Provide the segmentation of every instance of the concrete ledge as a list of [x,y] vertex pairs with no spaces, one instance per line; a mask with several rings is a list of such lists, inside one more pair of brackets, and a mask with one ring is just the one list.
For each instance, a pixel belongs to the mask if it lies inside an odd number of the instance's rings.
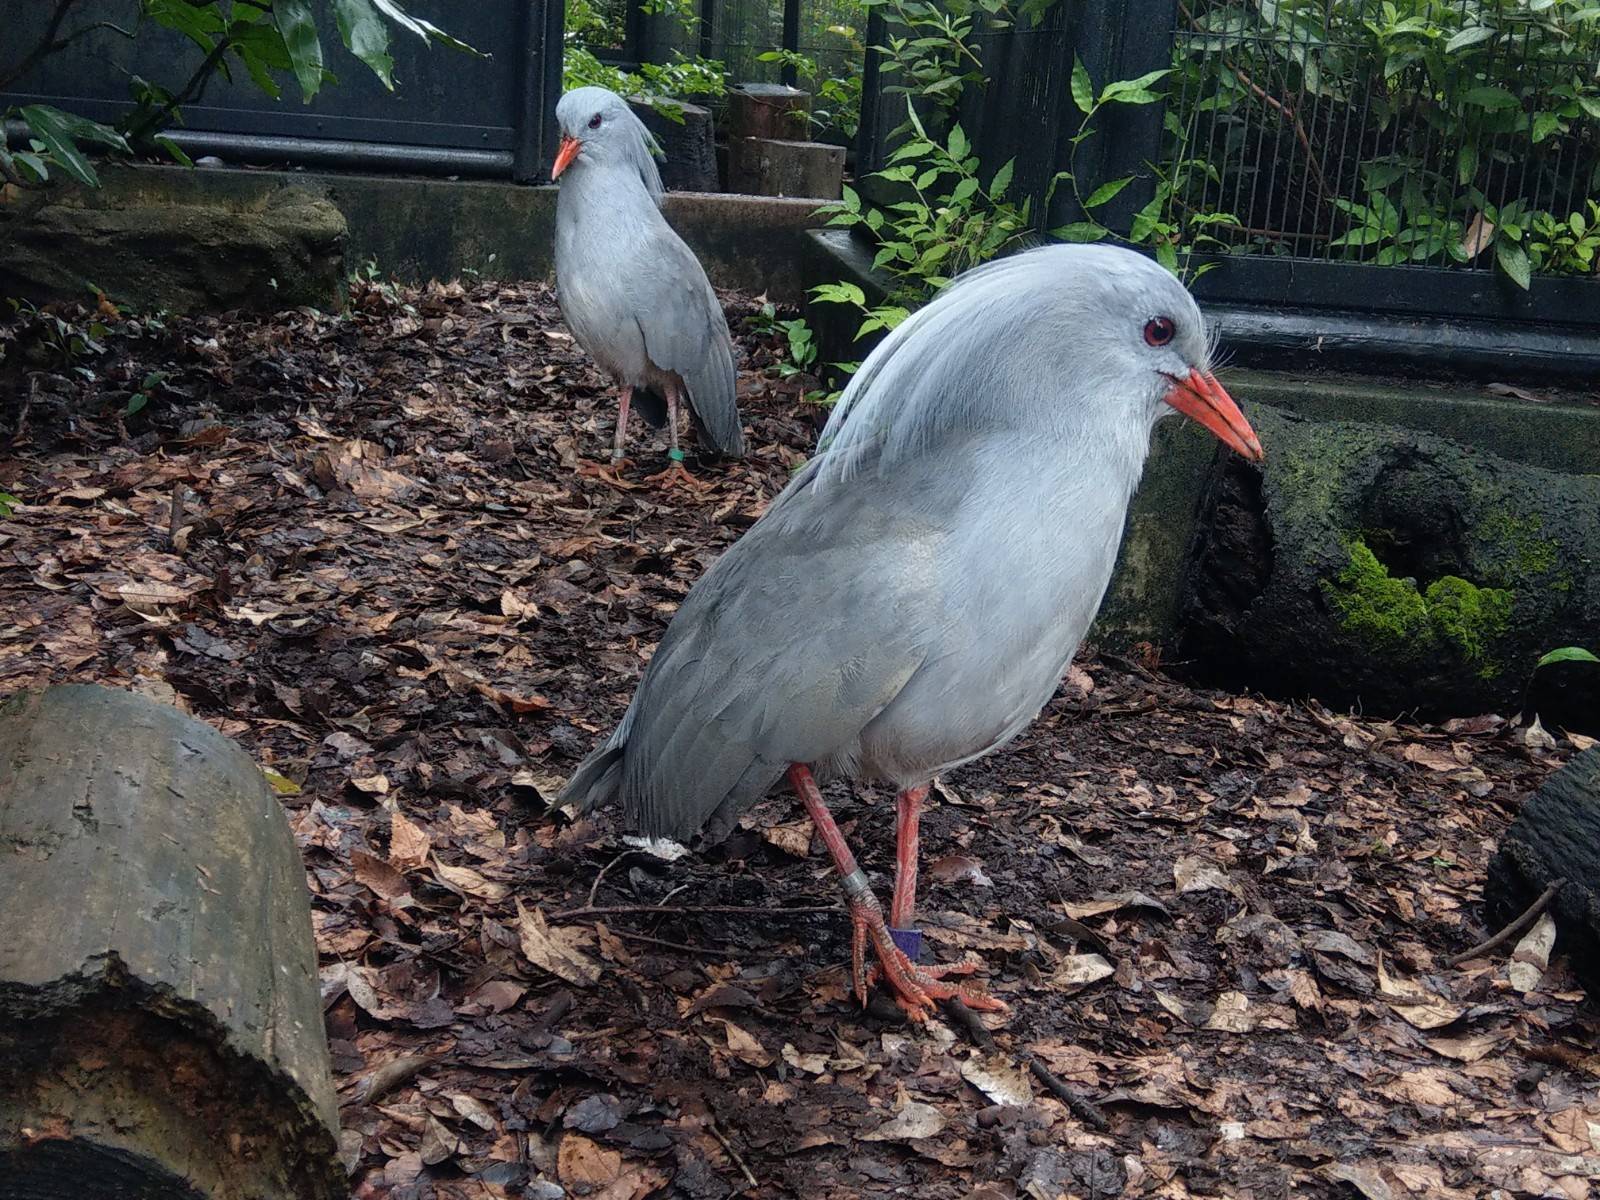
[[[346,261],[351,267],[370,260],[405,279],[452,278],[468,272],[495,279],[544,278],[552,269],[556,187],[530,187],[504,182],[276,170],[198,169],[158,166],[105,167],[101,191],[84,191],[72,201],[92,210],[127,205],[220,208],[242,213],[260,210],[276,193],[291,187],[330,199],[347,224]],[[806,232],[822,223],[814,215],[817,201],[716,194],[675,193],[668,196],[663,212],[704,264],[717,286],[767,294],[779,302],[798,303],[815,268]]]

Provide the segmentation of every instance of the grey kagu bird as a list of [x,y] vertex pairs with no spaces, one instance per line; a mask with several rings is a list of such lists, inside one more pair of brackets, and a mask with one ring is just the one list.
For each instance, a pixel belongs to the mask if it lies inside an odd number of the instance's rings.
[[556,221],[555,258],[558,295],[564,318],[577,341],[621,387],[611,470],[599,472],[609,478],[623,458],[630,404],[655,425],[668,424],[671,465],[655,479],[689,481],[678,442],[679,412],[687,404],[703,445],[723,456],[744,454],[732,342],[723,311],[701,265],[658,210],[663,190],[652,152],[655,140],[620,96],[600,87],[583,87],[564,94],[556,108],[561,137],[551,176],[560,182]]
[[[858,999],[866,999],[865,946],[902,1007],[915,1019],[952,994],[977,1007],[1004,1008],[974,987],[944,982],[972,966],[919,967],[906,952],[915,901],[919,808],[934,777],[1005,745],[1029,724],[1052,697],[1105,592],[1157,418],[1177,409],[1251,460],[1263,457],[1255,432],[1210,371],[1208,339],[1196,303],[1171,273],[1131,250],[1055,244],[986,265],[962,276],[873,350],[834,411],[813,456],[751,529],[698,580],[669,625],[616,732],[580,765],[557,802],[583,809],[618,801],[629,824],[654,837],[721,836],[786,773],[843,876],[852,919],[852,972]],[[888,921],[820,796],[817,776],[890,782],[897,790],[897,877]]]

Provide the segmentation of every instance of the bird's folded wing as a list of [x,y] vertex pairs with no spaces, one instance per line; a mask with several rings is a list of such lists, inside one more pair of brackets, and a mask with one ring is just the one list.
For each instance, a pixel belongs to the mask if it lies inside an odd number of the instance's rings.
[[819,762],[848,751],[868,723],[889,704],[924,661],[938,638],[941,604],[933,570],[940,536],[936,528],[889,514],[858,494],[811,510],[790,500],[775,520],[763,520],[721,559],[680,609],[648,669],[629,715],[621,790],[624,813],[648,833],[685,837],[697,831],[720,809],[725,815],[759,799],[792,762]]
[[650,360],[659,367],[676,373],[683,379],[694,414],[715,449],[729,456],[743,453],[742,433],[736,398],[736,378],[731,337],[720,303],[693,253],[663,221],[651,253],[640,256],[638,273],[628,282],[633,291],[634,308]]

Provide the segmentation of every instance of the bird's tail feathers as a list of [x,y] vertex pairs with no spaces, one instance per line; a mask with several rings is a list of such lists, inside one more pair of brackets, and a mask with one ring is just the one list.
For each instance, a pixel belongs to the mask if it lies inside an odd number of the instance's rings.
[[602,807],[617,799],[621,788],[623,761],[626,741],[614,738],[584,759],[550,807],[552,811],[572,804],[579,813],[586,813],[597,807]]

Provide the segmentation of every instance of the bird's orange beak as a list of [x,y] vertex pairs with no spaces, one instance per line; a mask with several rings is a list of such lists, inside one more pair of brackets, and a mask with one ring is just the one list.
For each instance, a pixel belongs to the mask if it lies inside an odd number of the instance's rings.
[[1211,373],[1192,369],[1186,378],[1175,381],[1163,400],[1179,412],[1193,419],[1216,436],[1222,443],[1251,461],[1260,462],[1264,457],[1264,451],[1254,431],[1234,401]]
[[581,148],[579,140],[563,133],[560,140],[558,151],[553,164],[551,175],[552,182],[557,180],[577,156]]

